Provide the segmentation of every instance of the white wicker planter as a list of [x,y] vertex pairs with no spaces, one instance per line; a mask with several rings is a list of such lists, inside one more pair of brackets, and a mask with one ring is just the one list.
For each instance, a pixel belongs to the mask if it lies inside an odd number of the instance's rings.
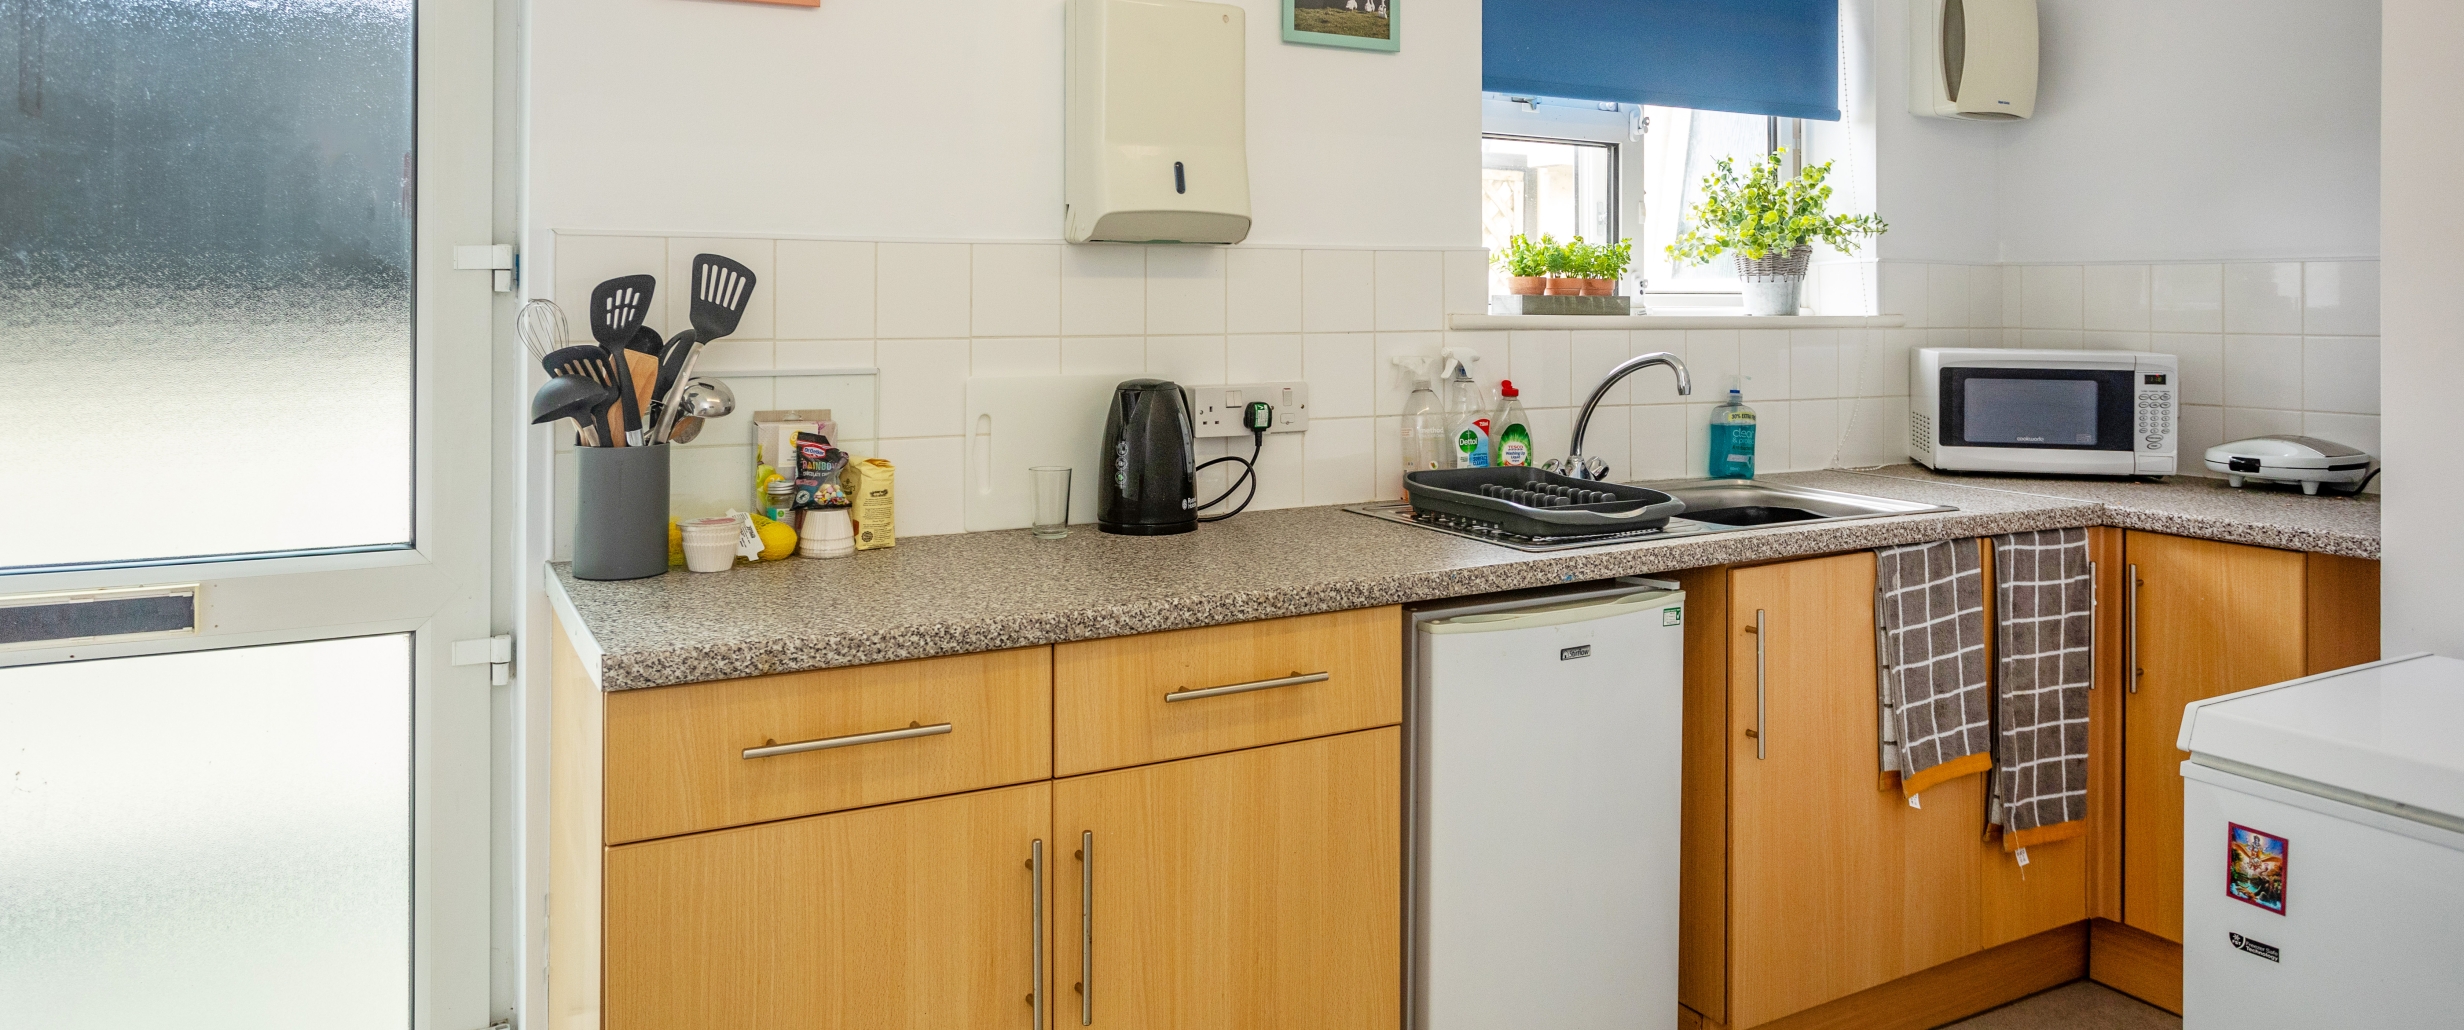
[[1751,315],[1796,315],[1800,309],[1802,288],[1810,262],[1811,245],[1801,245],[1790,252],[1751,259],[1740,253],[1735,258],[1737,273],[1742,284],[1745,313]]

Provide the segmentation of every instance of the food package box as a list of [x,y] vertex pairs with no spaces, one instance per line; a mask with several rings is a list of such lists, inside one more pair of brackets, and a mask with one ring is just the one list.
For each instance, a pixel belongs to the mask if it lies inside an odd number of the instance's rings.
[[848,496],[855,529],[855,548],[861,550],[891,547],[895,545],[893,464],[877,457],[850,462],[841,473],[841,480]]

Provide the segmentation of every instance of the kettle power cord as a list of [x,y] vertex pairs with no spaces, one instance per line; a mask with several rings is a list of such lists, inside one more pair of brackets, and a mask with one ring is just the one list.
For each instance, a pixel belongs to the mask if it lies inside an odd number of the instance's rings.
[[1215,515],[1198,517],[1198,522],[1218,522],[1239,514],[1255,497],[1257,482],[1255,464],[1262,452],[1264,435],[1272,425],[1272,406],[1264,402],[1251,402],[1244,408],[1243,423],[1253,434],[1253,454],[1245,459],[1235,455],[1225,455],[1200,464],[1196,470],[1202,473],[1206,468],[1225,463],[1236,463],[1242,466],[1242,473],[1217,497],[1197,506],[1199,512],[1221,503],[1247,483],[1248,490],[1239,503],[1229,510]]

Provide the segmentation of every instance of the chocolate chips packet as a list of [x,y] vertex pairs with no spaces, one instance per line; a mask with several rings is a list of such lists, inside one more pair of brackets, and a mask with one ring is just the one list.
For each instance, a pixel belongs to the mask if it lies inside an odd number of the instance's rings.
[[796,438],[796,470],[793,506],[796,511],[848,506],[849,501],[841,482],[841,473],[850,460],[847,454],[831,445],[827,437],[818,433],[799,433]]

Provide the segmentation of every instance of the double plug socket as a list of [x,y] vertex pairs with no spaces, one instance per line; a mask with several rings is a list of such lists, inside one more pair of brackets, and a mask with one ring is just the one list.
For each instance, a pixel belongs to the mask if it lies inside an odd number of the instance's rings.
[[1298,433],[1306,431],[1308,423],[1308,384],[1301,382],[1274,382],[1183,387],[1190,397],[1197,438],[1246,437],[1252,433],[1244,418],[1245,409],[1252,403],[1262,402],[1271,405],[1273,423],[1269,433]]

